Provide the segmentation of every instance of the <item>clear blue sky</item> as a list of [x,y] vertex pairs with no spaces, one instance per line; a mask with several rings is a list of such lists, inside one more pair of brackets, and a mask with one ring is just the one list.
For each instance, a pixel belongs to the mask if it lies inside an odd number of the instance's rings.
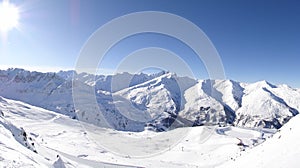
[[[3,36],[0,45],[0,66],[42,67],[51,69],[64,68],[69,69],[73,68],[81,48],[91,34],[104,24],[112,19],[129,13],[148,10],[170,12],[183,17],[193,22],[203,30],[214,44],[220,55],[225,69],[226,77],[235,80],[245,82],[254,82],[260,80],[266,80],[276,84],[285,83],[294,87],[300,87],[300,2],[291,0],[253,0],[249,1],[243,0],[154,0],[75,0],[9,0],[21,9],[20,28],[9,31],[5,41]],[[179,55],[191,65],[194,72],[198,78],[206,78],[205,68],[192,52],[181,43],[169,37],[156,34],[145,34],[131,37],[122,41],[109,52],[102,63],[104,68],[114,68],[123,56],[143,47],[160,47],[169,49]]]

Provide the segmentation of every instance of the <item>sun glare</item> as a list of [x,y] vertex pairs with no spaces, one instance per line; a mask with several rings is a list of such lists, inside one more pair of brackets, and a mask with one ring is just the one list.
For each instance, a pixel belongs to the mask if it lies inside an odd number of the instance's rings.
[[10,3],[7,1],[2,1],[4,2],[0,3],[0,31],[6,32],[18,26],[19,20],[19,12],[18,8],[14,5]]

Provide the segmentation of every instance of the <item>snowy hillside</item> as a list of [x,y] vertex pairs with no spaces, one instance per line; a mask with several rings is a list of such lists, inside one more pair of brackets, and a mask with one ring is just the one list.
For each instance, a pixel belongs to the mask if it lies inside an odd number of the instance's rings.
[[[145,148],[144,143],[126,143],[127,139],[150,140],[161,134],[156,132],[148,131],[138,132],[124,132],[101,128],[86,124],[59,114],[20,102],[3,98],[0,98],[0,108],[1,112],[0,119],[0,167],[56,167],[54,168],[66,167],[161,167],[165,168],[170,167],[189,167],[214,166],[226,163],[232,159],[239,156],[241,152],[249,149],[258,144],[262,143],[264,139],[272,135],[271,130],[259,130],[245,129],[234,127],[209,127],[209,126],[175,129],[175,133],[185,132],[186,134],[180,142],[177,138],[169,139],[179,141],[170,147],[165,147],[163,142],[156,144],[152,144],[156,147],[151,149],[153,154],[143,158],[135,157],[134,149],[127,151],[127,155],[115,153],[119,147],[122,148],[125,144],[129,147],[134,146],[142,152],[148,152],[149,148]],[[102,140],[93,138],[93,134],[99,136]],[[104,139],[113,139],[114,146],[108,146],[113,142]],[[165,152],[156,153],[161,150]],[[209,133],[209,136],[204,135]]]
[[284,167],[288,167],[295,168],[299,166],[300,148],[300,117],[298,116],[293,118],[276,133],[272,138],[268,139],[262,144],[245,152],[242,152],[242,156],[237,158],[219,167],[250,167],[248,168],[257,167],[271,167],[275,168]]
[[179,127],[201,125],[236,125],[240,127],[257,128],[279,128],[291,118],[299,113],[300,107],[300,92],[297,90],[284,85],[275,86],[265,81],[249,84],[236,82],[231,80],[196,80],[185,77],[179,77],[174,74],[167,72],[162,72],[154,75],[138,74],[134,75],[127,73],[106,76],[102,75],[93,75],[84,73],[78,74],[73,71],[61,71],[57,73],[49,73],[31,72],[20,69],[10,69],[0,71],[0,95],[9,98],[22,101],[30,104],[63,114],[72,118],[91,123],[98,126],[130,131],[143,131],[145,128],[160,131],[168,130]]
[[240,117],[236,120],[236,124],[240,126],[254,127],[259,126],[277,128],[279,128],[291,118],[299,113],[299,98],[300,94],[290,88],[286,88],[285,86],[274,86],[264,81],[252,84],[250,84],[245,87],[243,100],[242,107],[237,110],[237,115]]

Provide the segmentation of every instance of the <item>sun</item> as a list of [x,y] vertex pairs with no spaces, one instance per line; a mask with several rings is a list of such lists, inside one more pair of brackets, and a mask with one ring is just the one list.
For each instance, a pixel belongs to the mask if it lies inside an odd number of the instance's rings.
[[1,4],[0,2],[0,30],[4,32],[6,32],[12,29],[17,27],[19,22],[19,10],[16,6],[12,4],[7,1],[4,0]]

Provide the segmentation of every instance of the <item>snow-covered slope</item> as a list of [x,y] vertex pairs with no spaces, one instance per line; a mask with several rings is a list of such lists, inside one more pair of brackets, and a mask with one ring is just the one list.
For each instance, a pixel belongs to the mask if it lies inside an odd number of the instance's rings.
[[182,77],[178,77],[174,74],[170,73],[166,73],[158,77],[143,83],[122,90],[113,94],[115,102],[115,106],[118,107],[118,110],[126,113],[123,113],[126,117],[136,121],[142,121],[146,123],[146,125],[153,127],[157,130],[166,130],[173,125],[177,125],[174,123],[178,118],[178,113],[183,107],[183,100],[181,97],[186,90],[188,88],[194,85],[196,81],[189,78]]
[[280,86],[279,87],[272,85],[265,81],[261,81],[253,84],[249,84],[245,86],[244,94],[242,101],[242,106],[236,112],[238,117],[235,123],[240,126],[255,127],[269,127],[279,128],[284,124],[292,117],[298,114],[299,109],[299,105],[294,102],[299,102],[300,94],[293,90],[293,89]]
[[[107,129],[97,127],[77,121],[63,115],[24,103],[3,98],[0,98],[0,108],[1,112],[0,121],[0,167],[66,167],[68,168],[79,167],[160,167],[164,168],[171,167],[205,167],[209,166],[214,167],[239,156],[240,152],[261,143],[268,137],[271,130],[259,130],[245,129],[234,127],[222,127],[218,128],[209,126],[186,128],[181,128],[171,131],[180,133],[185,132],[187,134],[180,140],[174,137],[168,141],[174,140],[178,142],[170,146],[164,146],[164,143],[153,144],[153,151],[146,157],[132,157],[136,154],[134,148],[130,148],[129,155],[117,154],[114,150],[120,147],[135,145],[142,152],[149,152],[149,148],[143,143],[129,144],[124,137],[134,139],[141,139],[149,141],[153,138],[158,135],[164,134],[168,135],[168,132],[159,133],[146,130],[142,132],[126,132]],[[106,143],[115,145],[103,147]],[[95,138],[92,134],[97,135],[100,139]],[[105,142],[106,138],[114,140]],[[24,144],[29,142],[31,146]],[[161,150],[166,152],[158,152]],[[181,136],[181,133],[176,135]]]
[[[93,75],[85,73],[78,74],[73,71],[61,71],[57,73],[49,73],[31,72],[20,69],[10,69],[0,71],[0,96],[23,101],[27,103],[53,111],[102,127],[110,127],[118,130],[141,131],[146,127],[151,129],[160,130],[169,130],[169,128],[197,125],[236,125],[242,127],[252,127],[279,128],[300,111],[300,92],[297,90],[284,85],[275,86],[265,81],[249,84],[236,82],[231,80],[196,80],[185,77],[179,77],[174,74],[168,72],[164,72],[152,75],[140,74],[133,75],[128,73],[124,73],[106,76],[100,75]],[[95,96],[96,102],[93,101]]]
[[[0,97],[0,157],[0,167],[53,167],[57,168],[66,167],[129,167],[133,167],[127,164],[119,165],[114,162],[111,154],[107,154],[107,152],[99,147],[91,140],[87,136],[86,132],[79,121],[71,119],[68,117],[37,107],[17,101],[7,99]],[[94,155],[101,152],[103,156],[106,156],[106,162],[102,162],[98,160],[91,161],[83,158]]]
[[241,157],[239,157],[219,167],[247,167],[251,168],[254,167],[258,167],[262,168],[267,167],[277,168],[286,167],[294,168],[299,167],[300,147],[300,115],[293,118],[276,133],[273,137],[268,139],[260,145],[254,148],[241,153]]
[[[36,106],[40,107],[60,113],[71,117],[72,118],[76,118],[79,116],[75,112],[72,93],[72,89],[77,86],[83,88],[87,87],[93,89],[98,90],[98,93],[115,91],[129,86],[138,84],[156,77],[155,75],[149,75],[144,74],[132,75],[127,73],[119,74],[112,76],[104,76],[102,75],[96,76],[84,73],[80,74],[77,74],[73,71],[61,71],[57,73],[48,73],[32,72],[21,69],[10,69],[6,70],[0,70],[0,95],[9,98],[26,102]],[[125,129],[121,125],[126,122],[124,118],[122,121],[111,121],[117,123],[121,123],[115,126],[119,129]],[[130,79],[129,84],[125,86],[120,81],[125,79]],[[103,97],[107,97],[108,101],[112,99],[108,96],[99,94],[97,95],[101,101]],[[115,116],[110,117],[115,119],[122,118],[122,116],[117,117]],[[111,85],[112,80],[119,85]],[[98,125],[96,120],[91,123]],[[72,85],[74,81],[77,85]],[[94,111],[94,108],[89,110]],[[110,86],[116,86],[113,88]],[[155,74],[160,75],[162,74]]]
[[202,125],[204,124],[209,125],[226,124],[228,119],[229,120],[233,117],[228,114],[228,117],[221,102],[218,101],[214,98],[208,95],[203,88],[206,83],[203,81],[204,82],[200,82],[187,90],[184,95],[184,99],[186,100],[186,103],[183,110],[179,112],[179,116],[188,119],[192,121],[195,121],[195,125]]
[[72,100],[72,82],[65,79],[54,73],[50,73],[30,72],[25,70],[19,69],[9,69],[5,71],[0,70],[0,95],[9,98],[26,102],[36,106],[42,107],[51,110],[73,117],[75,116]]

